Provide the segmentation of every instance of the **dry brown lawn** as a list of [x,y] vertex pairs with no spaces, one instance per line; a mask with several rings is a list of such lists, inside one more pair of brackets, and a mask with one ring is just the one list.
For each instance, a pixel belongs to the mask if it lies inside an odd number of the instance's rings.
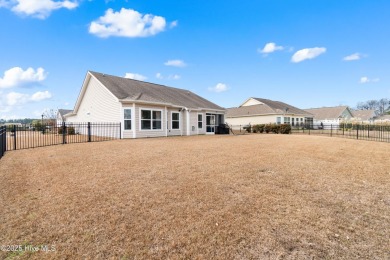
[[53,245],[56,252],[47,252],[26,250],[18,252],[0,251],[0,258],[19,259],[197,259],[390,259],[390,144],[337,138],[294,135],[266,135],[254,134],[239,136],[204,136],[130,140],[64,145],[8,152],[0,161],[0,245],[21,245],[27,248]]

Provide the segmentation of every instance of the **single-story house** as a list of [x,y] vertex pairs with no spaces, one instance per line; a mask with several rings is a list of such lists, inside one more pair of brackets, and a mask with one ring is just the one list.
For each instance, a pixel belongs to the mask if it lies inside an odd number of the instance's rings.
[[65,123],[65,117],[63,117],[67,114],[72,112],[74,110],[62,109],[58,109],[57,114],[56,120],[56,124],[57,126],[61,126],[64,121]]
[[377,123],[389,123],[390,121],[390,115],[386,114],[387,115],[378,116],[375,121]]
[[286,123],[295,126],[299,126],[310,123],[311,125],[312,121],[313,115],[305,111],[291,105],[279,101],[275,101],[267,99],[252,97],[248,99],[238,107],[228,108],[226,115],[226,122],[232,126],[240,126],[260,124],[270,124],[268,123],[281,124]]
[[121,132],[122,138],[132,138],[186,135],[215,134],[218,124],[224,124],[225,120],[225,109],[188,90],[170,87],[96,72],[88,71],[82,86],[81,90],[74,108],[72,112],[64,115],[66,122],[121,122]]
[[342,122],[346,122],[351,121],[352,117],[353,119],[353,114],[351,110],[348,106],[337,106],[335,107],[326,107],[316,108],[306,109],[304,110],[313,115],[314,115],[313,125],[319,127],[317,126],[323,125],[328,126],[329,125],[337,126]]
[[374,123],[377,116],[377,112],[374,110],[352,110],[353,118],[354,116],[353,121],[360,123]]

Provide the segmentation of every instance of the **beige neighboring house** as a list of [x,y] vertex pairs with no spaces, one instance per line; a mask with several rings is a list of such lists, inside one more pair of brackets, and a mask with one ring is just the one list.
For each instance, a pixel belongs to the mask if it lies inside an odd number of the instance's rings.
[[377,123],[390,123],[390,115],[381,115],[383,116],[378,116],[375,121]]
[[314,127],[318,127],[322,125],[328,126],[333,125],[333,126],[337,126],[342,122],[348,122],[352,120],[353,116],[353,114],[351,110],[348,106],[338,106],[334,107],[327,107],[317,108],[305,109],[305,111],[314,115],[314,118],[313,123]]
[[279,101],[275,101],[267,99],[257,98],[252,97],[248,99],[238,107],[230,108],[227,109],[226,118],[226,122],[231,126],[263,124],[270,124],[268,123],[281,124],[286,123],[295,126],[307,124],[311,124],[312,122],[313,115],[305,111],[291,105]]
[[371,124],[369,123],[374,123],[377,116],[376,111],[374,110],[352,110],[353,117],[353,121],[359,123],[366,123]]
[[61,126],[64,121],[65,123],[65,117],[63,117],[67,114],[72,112],[73,110],[62,109],[58,109],[57,114],[56,122],[57,126]]
[[214,134],[219,124],[224,124],[225,116],[225,109],[185,89],[174,88],[146,82],[89,71],[86,76],[80,93],[74,108],[72,112],[64,115],[66,122],[121,122],[121,138],[128,138],[157,137],[166,136],[189,135]]

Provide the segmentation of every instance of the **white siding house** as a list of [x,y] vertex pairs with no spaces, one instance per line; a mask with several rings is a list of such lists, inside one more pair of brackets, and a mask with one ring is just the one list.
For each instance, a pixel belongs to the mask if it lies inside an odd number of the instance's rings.
[[352,120],[353,118],[353,114],[349,107],[345,106],[339,106],[335,107],[326,107],[316,108],[306,109],[304,110],[314,115],[314,122],[313,122],[315,127],[319,127],[323,125],[330,126],[330,125],[337,126],[342,122],[348,122]]
[[67,122],[121,122],[121,138],[137,138],[182,135],[214,134],[216,131],[216,125],[224,123],[225,109],[187,90],[169,87],[126,78],[118,77],[89,71],[86,76],[79,96],[73,111],[65,116]]
[[301,126],[311,120],[313,116],[307,112],[283,102],[251,97],[248,99],[238,107],[227,109],[226,122],[233,127],[260,124],[280,124],[287,123],[293,126]]

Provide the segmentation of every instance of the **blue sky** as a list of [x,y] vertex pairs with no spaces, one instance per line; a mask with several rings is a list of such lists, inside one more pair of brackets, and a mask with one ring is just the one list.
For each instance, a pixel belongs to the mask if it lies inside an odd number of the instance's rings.
[[258,97],[282,101],[301,108],[343,105],[355,106],[358,102],[390,96],[390,14],[390,0],[300,0],[214,1],[132,0],[127,1],[81,0],[0,0],[0,119],[32,117],[39,118],[45,109],[73,108],[87,71],[91,70],[108,74],[131,77],[151,82],[190,90],[224,107],[238,106],[249,97]]

